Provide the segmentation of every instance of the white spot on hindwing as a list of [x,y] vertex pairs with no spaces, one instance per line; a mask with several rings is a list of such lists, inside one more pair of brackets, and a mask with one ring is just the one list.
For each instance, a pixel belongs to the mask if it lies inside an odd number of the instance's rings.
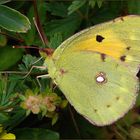
[[104,77],[100,76],[99,75],[96,79],[97,82],[101,83],[105,80]]
[[102,84],[107,82],[106,74],[102,72],[99,72],[96,76],[95,78],[97,83]]

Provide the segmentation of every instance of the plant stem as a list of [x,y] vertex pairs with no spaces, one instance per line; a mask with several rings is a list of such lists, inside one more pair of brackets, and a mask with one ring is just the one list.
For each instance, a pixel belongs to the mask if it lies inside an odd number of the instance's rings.
[[[27,72],[13,71],[0,71],[0,74],[19,74],[24,75],[28,73],[28,70]],[[37,73],[33,72],[35,73],[31,73],[31,75],[39,75],[46,74],[46,72],[35,72]]]
[[33,0],[34,9],[35,15],[35,25],[39,33],[41,39],[44,44],[44,45],[48,46],[48,40],[42,27],[39,16],[37,6],[37,1],[35,0]]
[[72,120],[74,124],[74,126],[79,137],[81,138],[80,130],[79,129],[76,121],[74,117],[74,115],[70,106],[71,105],[68,105],[69,109],[72,119]]
[[121,130],[126,136],[130,137],[128,132],[122,127],[118,124],[116,124],[117,128]]

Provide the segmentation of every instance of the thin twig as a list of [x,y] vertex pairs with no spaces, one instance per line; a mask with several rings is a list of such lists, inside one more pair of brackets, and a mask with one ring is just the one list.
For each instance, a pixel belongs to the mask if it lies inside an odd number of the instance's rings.
[[116,124],[117,128],[121,131],[127,136],[130,137],[129,133],[122,127],[118,124]]
[[116,135],[118,135],[122,140],[126,140],[126,139],[117,129],[115,125],[114,125],[113,129]]
[[[16,71],[0,71],[0,74],[19,74],[24,75],[28,73],[28,71],[24,72]],[[40,75],[48,73],[46,72],[34,72],[29,75]]]
[[37,28],[39,34],[41,39],[44,44],[44,45],[48,46],[48,40],[42,27],[41,24],[39,16],[37,7],[37,3],[36,0],[33,0],[34,9],[35,15],[35,20],[34,20],[36,28]]
[[72,119],[72,120],[74,124],[74,128],[75,126],[76,131],[80,138],[81,138],[81,136],[79,128],[76,121],[74,117],[74,115],[70,106],[71,105],[68,105],[69,109]]

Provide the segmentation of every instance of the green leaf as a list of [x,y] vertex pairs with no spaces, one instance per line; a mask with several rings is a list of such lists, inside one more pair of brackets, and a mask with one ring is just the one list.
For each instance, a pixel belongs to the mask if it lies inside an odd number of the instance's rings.
[[79,14],[75,14],[73,15],[66,17],[68,18],[58,20],[54,20],[47,23],[45,27],[47,27],[44,29],[46,29],[45,31],[47,35],[48,36],[52,36],[57,33],[61,34],[63,39],[64,40],[73,34],[78,28],[81,23],[81,18],[77,15]]
[[9,128],[10,131],[12,129],[22,122],[26,117],[26,111],[19,107],[15,108],[9,115],[9,119],[6,123],[5,121],[5,126],[10,126],[8,127],[7,132]]
[[7,76],[4,76],[0,75],[0,111],[10,111],[16,103],[20,101],[17,99],[15,101],[15,97],[17,97],[17,95],[13,90],[16,85],[15,86],[14,82],[10,82]]
[[30,28],[30,23],[27,17],[22,14],[19,12],[13,9],[3,5],[0,5],[0,26],[10,31],[19,32],[23,32],[23,33],[27,32]]
[[68,15],[72,14],[74,12],[84,5],[86,2],[86,0],[74,0],[70,6],[68,8]]
[[103,0],[96,0],[97,3],[99,8],[102,6]]
[[46,23],[47,18],[46,14],[47,8],[45,0],[43,3],[43,1],[41,2],[42,1],[37,1],[38,3],[37,2],[38,6],[38,12],[40,19],[42,25],[45,21]]
[[7,43],[7,39],[5,35],[0,34],[0,47],[2,47],[6,45]]
[[96,0],[89,0],[89,4],[93,9],[96,3]]
[[21,34],[23,39],[25,40],[26,45],[30,45],[34,44],[35,37],[36,33],[36,29],[33,21],[34,13],[34,9],[32,5],[28,11],[27,16],[29,19],[31,23],[31,29],[25,34]]
[[11,47],[3,47],[1,48],[0,49],[0,68],[1,72],[3,70],[5,70],[16,64],[21,58],[23,54],[23,50],[21,49],[14,49]]
[[[11,9],[16,9],[17,10],[22,9],[22,8],[24,5],[25,4],[26,6],[27,1],[17,0],[11,0],[10,4],[9,2],[8,5],[9,6],[13,8]],[[25,9],[23,9],[23,10],[24,10]]]
[[128,10],[129,14],[140,14],[140,1],[138,0],[129,0],[128,3]]
[[[23,56],[23,58],[22,61],[23,63],[19,65],[19,70],[21,70],[21,71],[27,71],[30,70],[30,69],[33,65],[36,65],[37,66],[37,65],[43,65],[43,62],[41,60],[39,61],[38,60],[41,59],[36,57],[28,54]],[[38,69],[35,69],[32,71],[33,72],[33,71],[40,71]],[[35,63],[36,61],[37,63]],[[38,61],[38,62],[37,61]],[[34,63],[35,63],[35,64]]]
[[52,119],[52,125],[54,125],[57,121],[59,117],[59,114],[57,113],[56,112]]
[[12,0],[0,0],[0,5],[3,4],[4,4],[11,1]]
[[140,137],[140,125],[139,124],[135,124],[135,126],[131,126],[130,131],[130,137],[134,140],[138,140]]
[[136,105],[134,106],[139,107],[140,105],[140,94],[138,94],[137,101],[136,100]]
[[60,33],[56,33],[50,37],[50,40],[49,47],[52,48],[56,49],[62,42],[63,38],[62,40],[62,35]]
[[104,7],[102,6],[101,8],[97,8],[99,9],[97,13],[94,14],[94,18],[89,19],[94,21],[91,21],[95,24],[97,24],[107,21],[111,20],[118,17],[119,15],[120,17],[120,10],[121,12],[124,8],[120,3],[120,1],[109,1]]
[[59,140],[59,134],[53,131],[45,129],[39,128],[25,128],[21,129],[17,129],[14,133],[16,135],[17,139],[28,139],[32,140],[30,139],[35,140]]
[[65,17],[67,16],[67,7],[69,7],[65,4],[60,2],[51,2],[53,3],[48,3],[46,4],[47,8],[47,11],[51,12],[51,14],[56,16]]
[[0,124],[2,124],[7,121],[8,121],[9,117],[8,114],[4,113],[0,113]]

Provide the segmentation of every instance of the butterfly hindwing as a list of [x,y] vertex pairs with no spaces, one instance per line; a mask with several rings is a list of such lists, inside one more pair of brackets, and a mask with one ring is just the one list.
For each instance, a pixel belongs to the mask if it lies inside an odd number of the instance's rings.
[[[65,95],[66,97],[78,112],[84,116],[94,124],[99,125],[106,125],[111,123],[121,117],[132,107],[135,102],[136,98],[137,87],[138,85],[136,77],[132,75],[130,71],[126,67],[122,65],[118,65],[116,61],[109,57],[107,57],[105,62],[102,62],[101,56],[97,53],[85,52],[76,52],[67,56],[67,59],[59,60],[56,64],[57,69],[56,74],[55,80],[59,87]],[[101,83],[97,81],[98,76],[104,77],[104,81]]]

